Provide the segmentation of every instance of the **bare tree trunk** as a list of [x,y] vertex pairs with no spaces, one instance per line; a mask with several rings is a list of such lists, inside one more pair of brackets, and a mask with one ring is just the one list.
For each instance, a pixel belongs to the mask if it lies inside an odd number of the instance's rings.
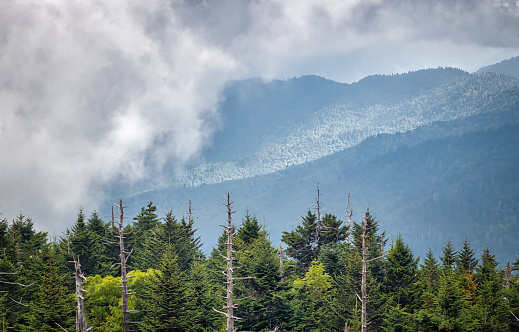
[[351,226],[351,219],[353,215],[353,214],[352,210],[349,210],[350,198],[350,194],[348,193],[347,203],[346,210],[348,218],[347,225],[348,232],[347,235],[346,239],[346,243],[349,244],[351,240],[350,238],[351,232],[350,228]]
[[320,237],[322,229],[321,212],[322,205],[320,201],[320,193],[319,182],[317,185],[317,193],[316,204],[317,218],[316,233],[315,242],[314,244],[317,255],[318,255],[319,251],[320,243]]
[[86,316],[84,303],[83,290],[83,286],[86,281],[86,279],[81,271],[81,267],[80,262],[78,256],[77,259],[73,256],[75,271],[74,275],[75,279],[76,293],[77,302],[76,325],[76,332],[87,332],[88,330],[86,320]]
[[367,306],[368,298],[366,290],[367,265],[367,253],[368,249],[366,245],[367,222],[368,218],[368,213],[367,211],[363,222],[362,245],[362,267],[361,290],[361,303],[362,307],[361,316],[361,332],[367,332]]
[[130,312],[128,308],[128,290],[127,281],[126,262],[131,252],[126,252],[124,246],[124,231],[123,226],[124,212],[124,208],[121,199],[119,205],[115,205],[120,208],[119,228],[119,232],[117,237],[119,238],[120,258],[121,275],[122,291],[122,302],[123,324],[123,332],[129,332],[129,314]]
[[223,272],[226,277],[226,296],[224,297],[226,300],[226,306],[222,307],[227,310],[224,313],[213,308],[213,310],[226,316],[226,332],[235,332],[234,322],[241,318],[234,316],[233,310],[238,307],[234,302],[233,292],[234,280],[243,279],[251,279],[251,277],[233,277],[233,270],[237,267],[233,267],[233,262],[237,259],[233,256],[234,250],[234,245],[232,241],[235,234],[235,228],[232,224],[232,214],[236,212],[232,210],[232,202],[230,200],[230,195],[227,194],[225,203],[218,201],[222,204],[227,207],[228,214],[227,221],[227,225],[220,225],[227,231],[227,240],[226,244],[227,250],[227,255],[222,257],[226,259],[226,266]]

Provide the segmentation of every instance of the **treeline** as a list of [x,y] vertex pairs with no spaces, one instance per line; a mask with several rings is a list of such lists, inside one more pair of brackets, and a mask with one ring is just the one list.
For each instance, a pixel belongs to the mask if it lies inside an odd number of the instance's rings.
[[[237,306],[234,311],[238,331],[361,331],[363,322],[367,331],[519,331],[519,302],[518,259],[502,268],[487,248],[480,255],[473,251],[467,239],[458,249],[448,240],[441,253],[429,252],[421,263],[401,236],[388,240],[380,230],[378,222],[368,211],[360,222],[343,221],[332,214],[322,214],[318,210],[305,213],[296,229],[282,233],[283,246],[275,247],[263,225],[248,211],[236,221],[236,231],[233,235],[234,275],[244,280],[236,280],[233,293]],[[120,251],[116,216],[105,223],[95,211],[88,216],[81,209],[73,226],[61,238],[51,239],[43,232],[37,232],[31,219],[21,215],[9,222],[6,218],[0,222],[0,330],[5,331],[72,331],[76,329],[77,302],[73,258],[79,259],[86,281],[83,295],[87,325],[94,331],[122,331],[121,286]],[[151,201],[124,228],[127,265],[131,331],[226,331],[225,317],[216,311],[225,311],[225,272],[228,236],[225,229],[209,255],[202,253],[200,239],[196,236],[191,208],[187,216],[177,219],[172,211],[158,217],[156,207]]]

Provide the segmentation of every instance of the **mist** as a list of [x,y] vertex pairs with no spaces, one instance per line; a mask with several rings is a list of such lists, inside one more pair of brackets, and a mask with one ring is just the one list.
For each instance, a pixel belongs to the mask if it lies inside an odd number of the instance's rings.
[[[158,1],[117,0],[109,1],[76,1],[58,0],[42,2],[29,0],[1,2],[0,7],[0,213],[10,220],[21,212],[33,218],[37,227],[58,235],[73,223],[80,206],[89,213],[108,199],[114,187],[129,188],[138,183],[152,185],[168,171],[180,171],[197,160],[203,148],[211,145],[211,136],[219,125],[217,110],[223,88],[227,81],[257,76],[283,79],[306,74],[315,74],[343,82],[353,82],[371,74],[404,72],[428,67],[449,66],[474,71],[480,67],[519,54],[519,9],[516,1],[398,1],[394,0],[314,1]],[[102,217],[106,211],[98,211]]]

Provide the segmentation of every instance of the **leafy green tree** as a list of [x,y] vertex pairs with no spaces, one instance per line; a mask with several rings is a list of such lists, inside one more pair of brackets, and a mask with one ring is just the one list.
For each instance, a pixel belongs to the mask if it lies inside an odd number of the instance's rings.
[[[109,332],[123,332],[122,322],[123,318],[121,306],[122,305],[121,290],[121,277],[115,277],[110,275],[103,277],[99,275],[87,277],[87,282],[84,286],[85,291],[85,303],[88,326],[92,326],[94,331]],[[133,293],[128,296],[130,310],[142,309],[142,304],[139,299],[144,292],[145,287],[149,284],[153,272],[151,270],[147,272],[134,271],[128,272],[128,284]],[[138,313],[132,313],[132,321],[142,321],[142,314]]]
[[293,284],[293,297],[291,304],[294,311],[291,323],[291,331],[342,331],[345,326],[339,326],[337,317],[330,308],[335,307],[334,303],[334,290],[331,276],[325,272],[324,266],[315,260],[303,277],[295,280]]

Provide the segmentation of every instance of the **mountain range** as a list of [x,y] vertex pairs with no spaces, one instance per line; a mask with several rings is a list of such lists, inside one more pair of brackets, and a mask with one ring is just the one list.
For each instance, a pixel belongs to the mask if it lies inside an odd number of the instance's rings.
[[192,201],[198,231],[207,253],[216,241],[222,224],[226,219],[226,209],[218,202],[229,192],[236,212],[233,216],[237,225],[247,210],[265,224],[273,242],[279,245],[282,232],[294,229],[309,209],[314,209],[319,185],[324,211],[345,219],[347,196],[351,194],[350,205],[357,223],[368,207],[391,239],[400,233],[416,254],[423,257],[430,247],[438,257],[449,238],[458,249],[466,238],[478,252],[486,246],[502,261],[512,260],[519,250],[519,167],[519,56],[472,73],[452,68],[436,68],[395,75],[373,75],[350,85],[311,75],[287,80],[266,81],[260,78],[230,82],[223,92],[213,142],[201,155],[199,162],[181,174],[173,174],[164,181],[151,184],[124,200],[128,215],[136,214],[151,200],[163,214],[170,209],[179,217],[187,215],[188,201]]

